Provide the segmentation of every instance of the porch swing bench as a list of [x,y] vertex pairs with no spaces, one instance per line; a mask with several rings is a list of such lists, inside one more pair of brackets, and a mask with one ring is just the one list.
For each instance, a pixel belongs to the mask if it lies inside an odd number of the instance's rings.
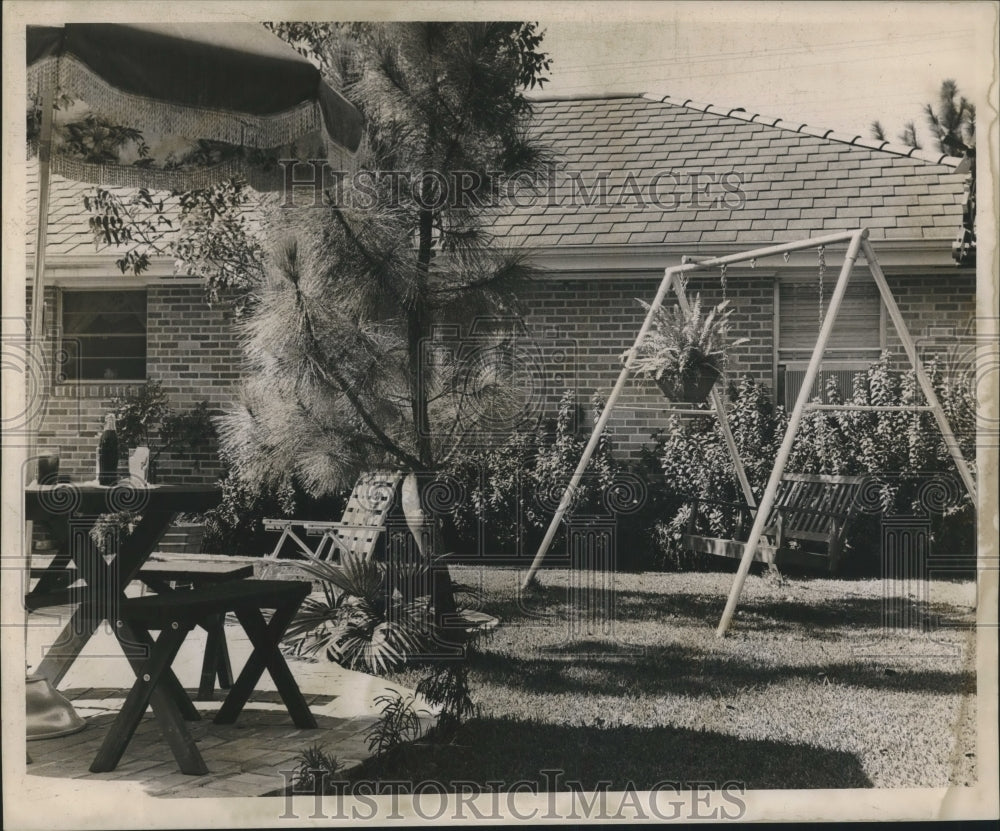
[[[791,565],[815,571],[836,572],[841,562],[845,531],[856,513],[858,491],[866,477],[860,476],[785,473],[782,478],[754,560],[781,566]],[[682,536],[682,544],[685,549],[716,556],[738,559],[743,558],[752,511],[747,505],[695,497],[692,501],[686,532]],[[707,536],[697,533],[699,510],[703,506],[717,506],[737,515],[736,535],[745,539],[726,539]]]

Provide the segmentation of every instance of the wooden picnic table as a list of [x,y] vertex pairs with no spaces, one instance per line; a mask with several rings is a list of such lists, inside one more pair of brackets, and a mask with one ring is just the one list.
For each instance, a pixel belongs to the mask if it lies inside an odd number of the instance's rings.
[[[218,504],[222,494],[216,486],[134,486],[127,482],[108,487],[97,484],[28,486],[25,491],[25,514],[28,519],[48,521],[62,546],[25,599],[29,609],[75,601],[80,605],[37,671],[55,686],[72,665],[103,620],[110,621],[117,640],[137,677],[91,766],[93,773],[114,770],[149,705],[183,773],[203,775],[208,769],[185,723],[201,717],[171,668],[186,635],[197,625],[221,625],[225,612],[234,612],[255,648],[214,719],[219,724],[234,722],[266,668],[296,726],[307,730],[318,726],[278,648],[285,631],[311,587],[307,582],[229,579],[246,575],[250,567],[236,563],[200,564],[198,587],[135,598],[126,598],[125,587],[137,577],[165,589],[170,580],[190,574],[182,562],[162,563],[139,575],[176,512],[199,512]],[[99,514],[127,510],[141,516],[134,530],[106,555],[88,542],[89,532]],[[201,675],[214,674],[218,662],[210,647]],[[269,621],[262,615],[262,609],[274,609]],[[161,630],[155,640],[149,630]],[[82,580],[82,589],[71,585]]]
[[[128,481],[104,487],[94,482],[41,485],[33,483],[25,488],[25,519],[46,522],[58,547],[57,553],[26,598],[28,610],[70,603],[80,604],[35,672],[57,686],[103,621],[115,621],[127,587],[152,553],[176,513],[205,511],[221,502],[221,490],[215,485],[143,485]],[[89,532],[99,515],[128,510],[140,515],[141,519],[131,534],[123,538],[107,559],[99,554],[89,540]],[[67,573],[71,562],[76,566],[75,576],[83,580],[83,587],[67,587]]]

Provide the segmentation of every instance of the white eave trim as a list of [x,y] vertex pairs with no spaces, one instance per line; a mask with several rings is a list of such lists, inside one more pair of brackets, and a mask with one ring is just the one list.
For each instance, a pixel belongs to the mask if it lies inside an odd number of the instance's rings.
[[[129,273],[122,274],[115,262],[117,255],[104,254],[59,255],[46,257],[46,285],[71,287],[119,288],[126,289],[154,285],[204,285],[204,279],[175,273],[173,260],[165,258],[151,259],[149,268],[139,276]],[[28,282],[32,281],[33,261],[29,260],[26,273]]]
[[[649,245],[561,245],[521,249],[528,255],[532,265],[544,273],[542,278],[612,279],[633,274],[637,276],[660,276],[665,268],[680,264],[683,256],[721,256],[778,244],[769,240],[760,242],[672,243]],[[91,286],[105,288],[125,288],[148,285],[204,285],[204,279],[176,274],[173,261],[166,258],[152,259],[149,269],[140,276],[119,273],[113,254],[49,256],[46,260],[47,284],[58,286]],[[939,271],[954,273],[966,271],[957,268],[951,256],[951,239],[915,240],[873,240],[872,246],[884,270],[888,273]],[[816,253],[812,249],[792,253],[786,263],[780,255],[759,261],[758,268],[770,271],[795,270],[816,267]],[[827,267],[838,267],[845,245],[828,247]],[[748,266],[729,266],[734,271]],[[30,283],[31,265],[29,261],[28,275]]]
[[[769,240],[758,242],[690,243],[672,243],[653,245],[562,245],[522,249],[528,256],[533,266],[551,277],[606,278],[631,272],[660,276],[665,268],[681,264],[682,256],[722,256],[779,244]],[[872,246],[880,264],[889,273],[921,272],[926,270],[959,272],[951,255],[951,239],[941,239],[921,240],[872,240]],[[758,268],[773,270],[796,269],[815,267],[817,260],[816,252],[809,249],[791,253],[786,263],[780,255],[758,261]],[[827,247],[827,267],[838,267],[846,248],[846,244]],[[750,267],[735,265],[730,270]]]

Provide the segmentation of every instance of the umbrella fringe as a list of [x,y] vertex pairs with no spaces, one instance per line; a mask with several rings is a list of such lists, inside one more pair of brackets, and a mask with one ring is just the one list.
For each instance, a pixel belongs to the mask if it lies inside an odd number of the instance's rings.
[[140,128],[145,131],[177,134],[259,149],[267,149],[292,144],[304,134],[321,131],[325,126],[319,103],[311,99],[283,112],[264,115],[197,107],[160,100],[154,100],[117,89],[72,55],[46,57],[26,68],[29,88],[41,88],[55,71],[60,92],[84,101],[102,115],[124,126]]
[[[104,187],[141,188],[167,192],[200,190],[230,178],[244,179],[257,192],[270,192],[280,190],[285,182],[285,171],[274,165],[262,166],[245,159],[230,159],[217,164],[183,170],[108,163],[91,163],[54,152],[49,163],[52,174],[74,181],[84,182]],[[335,160],[345,155],[335,147],[329,147],[326,153],[333,169],[350,170],[349,159],[343,159],[338,169]],[[29,141],[29,155],[33,158],[37,156],[37,141]]]

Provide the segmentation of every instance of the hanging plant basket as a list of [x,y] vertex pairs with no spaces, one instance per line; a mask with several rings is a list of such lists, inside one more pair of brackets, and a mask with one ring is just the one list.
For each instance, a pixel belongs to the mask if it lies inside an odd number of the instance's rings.
[[721,371],[709,365],[703,365],[699,370],[698,374],[682,378],[675,375],[671,376],[664,375],[654,381],[669,401],[676,403],[699,404],[706,401],[714,385],[721,377]]

